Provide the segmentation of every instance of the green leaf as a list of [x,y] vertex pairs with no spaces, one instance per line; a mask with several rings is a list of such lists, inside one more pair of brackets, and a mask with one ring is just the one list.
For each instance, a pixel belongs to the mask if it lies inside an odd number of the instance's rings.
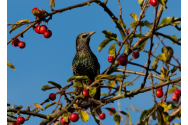
[[[151,109],[145,110],[143,111],[140,117],[140,121],[144,120],[145,116],[146,118],[151,111],[152,113],[153,108],[149,108]],[[144,124],[146,122],[145,120]]]
[[163,54],[159,54],[158,57],[160,60],[164,60],[163,56],[161,55]]
[[158,65],[157,65],[159,60],[158,60],[156,57],[153,61],[151,68],[154,70],[156,70]]
[[[108,75],[104,74],[106,75],[103,74],[101,75],[97,75],[95,78],[95,80],[110,80],[121,81],[122,75],[121,74],[113,75]],[[130,75],[126,74],[123,76],[126,77]]]
[[52,103],[47,104],[44,109],[46,109],[50,107],[55,104],[56,104],[56,102],[52,102]]
[[135,85],[131,82],[125,82],[122,84],[127,86],[128,85]]
[[145,37],[145,35],[141,34],[131,34],[129,38],[130,39],[132,39],[137,37],[141,38],[139,37]]
[[43,112],[43,109],[41,105],[36,103],[35,102],[33,106],[42,110]]
[[122,114],[128,116],[128,114],[126,112],[122,111],[119,112]]
[[116,124],[117,125],[119,125],[121,120],[121,119],[120,115],[114,115],[113,119],[115,120]]
[[171,71],[171,73],[173,73],[178,69],[175,65]]
[[177,108],[177,106],[176,106],[172,103],[168,105],[168,108],[169,110]]
[[[137,48],[138,53],[142,48],[144,48],[148,40],[149,39],[146,40],[140,44]],[[142,37],[139,39],[144,39],[146,37]]]
[[164,0],[156,0],[160,3],[161,3],[164,9],[167,8]]
[[62,88],[60,84],[59,86],[59,84],[52,81],[48,81],[48,84],[51,84],[55,86],[55,87],[60,89],[61,88]]
[[169,122],[168,118],[169,120],[169,116],[167,112],[162,112],[162,114],[164,122],[168,124],[169,123],[168,120]]
[[38,16],[42,13],[38,11],[40,10],[32,10],[32,14],[35,16]]
[[96,92],[96,87],[91,87],[89,90],[89,94],[91,97],[95,97],[94,96]]
[[170,36],[173,40],[177,42],[180,41],[179,38],[178,40],[176,35],[172,35],[174,36]]
[[50,120],[50,115],[47,115],[47,119]]
[[144,25],[149,28],[153,27],[152,26],[148,21],[144,21]]
[[116,50],[115,45],[118,43],[115,43],[111,45],[109,49],[109,56],[113,56],[115,59],[116,54]]
[[100,95],[101,96],[105,96],[106,94],[101,92]]
[[108,38],[104,40],[103,40],[99,46],[98,49],[99,52],[109,43],[113,40],[112,39],[108,39]]
[[115,115],[116,113],[116,111],[115,111],[110,108],[104,108],[107,109],[111,114]]
[[165,25],[166,24],[171,22],[172,21],[172,17],[167,17],[163,19],[162,18],[160,25],[161,26]]
[[80,115],[81,119],[83,122],[87,122],[89,120],[89,116],[87,112],[82,110],[78,110],[78,114]]
[[138,2],[142,10],[142,7],[144,0],[138,0]]
[[[163,19],[162,20],[160,24],[160,26],[162,26],[171,22],[172,21],[173,17],[167,17]],[[177,22],[173,22],[174,25],[180,24],[180,21],[175,21]],[[174,19],[178,19],[176,18],[174,18]]]
[[15,23],[17,25],[13,25],[10,30],[9,33],[10,33],[23,25],[25,24],[23,23],[29,23],[31,21],[27,19],[23,19],[25,20],[20,20]]
[[74,82],[73,86],[76,87],[82,87],[82,83],[80,82]]
[[116,22],[126,29],[126,24],[123,22],[121,21],[123,20],[113,20]]
[[19,109],[19,110],[23,108],[23,106],[18,106],[14,109]]
[[116,41],[117,39],[117,34],[113,33],[112,32],[107,30],[103,30],[102,33],[104,33],[106,38],[111,39]]
[[68,83],[75,80],[91,80],[86,76],[71,76],[67,81]]
[[156,120],[156,112],[155,110],[152,114],[152,119],[155,120]]
[[10,106],[9,102],[8,104],[7,102],[7,106]]
[[48,89],[52,89],[54,88],[48,85],[44,85],[42,88],[43,91],[50,90]]
[[128,114],[126,115],[129,119],[130,123],[130,125],[132,124],[131,121],[131,116],[128,110],[127,108],[127,110]]
[[134,21],[130,24],[131,28],[134,28],[136,25],[136,21]]
[[177,88],[173,87],[169,89],[168,94],[171,95],[169,94],[174,93]]
[[115,83],[117,82],[114,81],[108,81],[108,86],[111,87],[115,87]]
[[131,13],[130,15],[136,22],[137,20],[137,15],[135,13]]
[[15,68],[8,60],[7,62],[7,66],[13,69],[14,71],[15,69]]

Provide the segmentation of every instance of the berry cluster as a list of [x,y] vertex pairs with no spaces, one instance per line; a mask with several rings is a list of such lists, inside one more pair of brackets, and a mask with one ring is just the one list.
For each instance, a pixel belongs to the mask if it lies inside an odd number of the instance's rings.
[[18,120],[11,125],[19,125],[24,123],[25,121],[24,117],[21,116],[16,119]]
[[12,42],[11,44],[15,47],[20,46],[18,47],[22,49],[25,48],[25,44],[26,46],[25,42],[21,41],[17,38],[15,38]]
[[62,125],[67,125],[71,122],[69,121],[76,122],[79,120],[79,117],[77,113],[72,113],[68,119],[68,121],[65,120],[63,116],[61,119],[61,121]]
[[172,93],[171,99],[176,102],[178,102],[181,95],[181,91],[178,89],[176,89],[174,93],[173,95]]
[[47,29],[49,28],[44,25],[37,25],[35,29],[35,32],[39,34],[43,34],[45,38],[49,38],[53,35],[52,34],[51,30],[49,30]]
[[[126,65],[128,61],[127,56],[123,55],[119,56],[117,60],[119,64],[119,65],[124,66]],[[139,58],[139,52],[135,51],[132,53],[132,57],[136,59]],[[114,63],[114,56],[109,56],[108,58],[108,62],[112,63],[113,61]]]

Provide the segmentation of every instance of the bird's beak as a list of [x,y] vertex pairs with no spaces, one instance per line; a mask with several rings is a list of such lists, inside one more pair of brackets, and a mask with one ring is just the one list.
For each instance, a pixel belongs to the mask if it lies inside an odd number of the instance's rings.
[[96,32],[94,31],[92,32],[90,32],[89,35],[90,37]]

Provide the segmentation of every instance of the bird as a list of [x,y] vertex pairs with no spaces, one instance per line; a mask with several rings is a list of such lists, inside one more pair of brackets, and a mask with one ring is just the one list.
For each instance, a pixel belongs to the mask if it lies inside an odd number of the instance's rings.
[[[84,83],[89,86],[93,82],[94,82],[95,77],[99,74],[100,74],[100,66],[97,58],[93,52],[92,53],[91,49],[89,45],[90,41],[90,37],[96,32],[89,32],[91,33],[84,32],[80,34],[79,34],[76,39],[76,53],[74,59],[73,57],[72,66],[73,75],[76,76],[86,76],[91,80],[81,80],[81,83]],[[90,110],[95,116],[99,116],[102,112],[100,107],[98,108],[95,107],[99,106],[93,102],[90,108]],[[97,87],[96,92],[93,98],[97,100],[101,99],[100,98],[100,87]],[[99,85],[95,85],[95,87],[97,86]]]

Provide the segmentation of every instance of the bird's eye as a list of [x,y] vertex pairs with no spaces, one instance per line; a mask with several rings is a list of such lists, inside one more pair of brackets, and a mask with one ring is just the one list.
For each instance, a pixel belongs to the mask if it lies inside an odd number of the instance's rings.
[[88,36],[86,35],[82,35],[82,38],[86,38]]

